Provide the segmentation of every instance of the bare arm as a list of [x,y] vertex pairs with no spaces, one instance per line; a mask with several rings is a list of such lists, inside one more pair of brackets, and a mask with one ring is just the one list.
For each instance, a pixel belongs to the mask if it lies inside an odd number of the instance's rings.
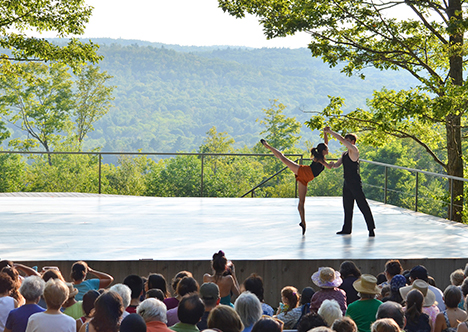
[[332,169],[333,168],[335,163],[333,162],[329,162],[329,163],[324,160],[319,160],[319,161],[322,165],[328,169]]
[[32,268],[22,264],[16,263],[14,263],[14,267],[18,270],[22,271],[23,272],[28,276],[32,276],[33,275],[41,277],[41,276],[37,271]]
[[89,273],[91,273],[98,277],[99,280],[100,278],[100,283],[99,287],[101,288],[105,288],[107,287],[113,282],[114,278],[110,275],[106,273],[94,270],[93,269],[89,267],[88,269]]
[[231,292],[236,296],[238,296],[240,293],[240,289],[239,284],[236,277],[235,272],[235,267],[233,263],[231,266],[232,275],[231,273],[231,275],[233,280],[233,284],[231,288]]
[[324,132],[326,132],[332,135],[344,145],[345,145],[348,150],[350,159],[353,161],[357,161],[359,158],[359,151],[356,146],[349,141],[347,140],[339,134],[333,131],[328,127],[324,127]]
[[325,130],[324,128],[324,142],[328,147],[328,136],[326,131]]
[[337,168],[342,165],[342,157],[341,157],[335,162],[334,162],[332,167],[335,168]]

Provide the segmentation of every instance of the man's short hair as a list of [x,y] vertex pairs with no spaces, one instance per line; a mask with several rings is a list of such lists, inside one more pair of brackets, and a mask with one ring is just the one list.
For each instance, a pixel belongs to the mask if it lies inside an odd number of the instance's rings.
[[327,327],[327,324],[323,318],[318,314],[314,312],[312,312],[303,316],[299,322],[297,328],[298,332],[306,332],[316,327],[323,326]]
[[199,322],[205,311],[205,306],[197,293],[189,293],[183,297],[178,306],[177,315],[180,322],[183,323],[193,325],[197,324]]
[[403,329],[405,325],[404,316],[404,312],[402,307],[399,303],[391,301],[387,301],[380,305],[377,311],[376,317],[377,319],[386,318],[392,318],[398,325],[401,329]]
[[356,142],[357,140],[357,135],[353,133],[350,133],[345,135],[345,139],[350,139],[352,141]]
[[131,299],[135,299],[139,298],[143,290],[144,286],[143,280],[140,276],[136,275],[129,275],[124,279],[123,284],[127,285],[130,288],[131,292]]
[[394,276],[402,273],[403,269],[399,260],[390,260],[386,262],[385,267],[385,271],[393,277]]

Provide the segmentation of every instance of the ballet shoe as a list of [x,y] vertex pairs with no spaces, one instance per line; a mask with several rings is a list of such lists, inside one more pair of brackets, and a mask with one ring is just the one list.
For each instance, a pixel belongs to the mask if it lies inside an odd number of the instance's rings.
[[299,227],[300,225],[302,229],[302,235],[305,235],[306,229],[306,227],[301,223],[299,223]]
[[341,235],[347,235],[351,234],[351,232],[339,231],[340,232],[336,232],[336,234]]

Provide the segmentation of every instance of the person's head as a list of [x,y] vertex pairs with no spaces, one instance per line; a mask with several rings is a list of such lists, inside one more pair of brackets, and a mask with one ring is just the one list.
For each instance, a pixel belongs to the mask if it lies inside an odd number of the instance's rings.
[[405,315],[408,321],[416,323],[418,320],[422,312],[424,297],[423,293],[417,289],[413,289],[407,294],[406,301],[406,308]]
[[64,280],[63,276],[59,270],[53,269],[49,269],[42,273],[42,279],[46,282],[51,279],[58,279],[64,282],[65,282],[65,278]]
[[459,287],[453,285],[449,285],[444,291],[443,295],[444,299],[444,302],[447,308],[457,308],[459,303],[461,302],[462,297],[462,293]]
[[317,312],[325,321],[327,324],[327,326],[331,326],[335,320],[341,318],[343,315],[340,306],[336,300],[331,300],[325,299],[322,303],[320,307]]
[[380,292],[382,298],[386,298],[391,296],[392,294],[391,290],[391,286],[390,285],[386,285],[382,287],[381,292],[381,294]]
[[7,273],[12,279],[19,289],[20,284],[19,275],[19,274],[16,268],[7,266],[2,269],[1,272]]
[[281,290],[281,294],[282,302],[286,305],[288,305],[288,311],[293,309],[297,307],[299,300],[298,290],[295,287],[291,286],[286,286]]
[[198,294],[196,293],[189,293],[183,297],[178,306],[177,315],[180,322],[182,323],[194,325],[198,323],[203,315],[205,310],[205,307]]
[[361,298],[364,299],[374,298],[376,294],[380,294],[380,290],[377,284],[377,279],[373,275],[367,274],[363,274],[360,278],[353,283],[353,286],[358,293]]
[[165,297],[165,295],[162,290],[158,289],[149,289],[145,294],[145,298],[147,299],[151,298],[155,298],[161,301],[164,301]]
[[120,295],[120,296],[122,300],[122,304],[125,310],[130,304],[131,302],[131,297],[132,291],[127,285],[120,283],[117,284],[113,285],[109,290],[113,291]]
[[318,271],[315,272],[311,277],[314,284],[321,288],[333,288],[338,287],[342,284],[343,280],[342,280],[340,272],[336,271],[330,267],[319,267]]
[[178,284],[176,291],[177,294],[181,296],[185,296],[187,294],[200,291],[199,290],[199,286],[197,281],[192,277],[183,277]]
[[357,140],[357,135],[353,133],[348,133],[350,134],[346,134],[344,138],[346,138],[344,139],[350,142],[350,143],[355,144]]
[[224,252],[220,250],[220,251],[214,254],[212,258],[212,267],[216,274],[223,274],[225,271],[227,267],[227,259],[225,256]]
[[244,326],[240,317],[234,309],[229,306],[223,305],[218,305],[210,311],[207,322],[209,328],[215,328],[219,329],[224,332],[240,332],[244,330]]
[[205,305],[205,310],[207,310],[211,309],[216,306],[219,302],[220,298],[220,293],[219,288],[216,284],[211,282],[207,282],[202,284],[199,291],[200,295],[201,298]]
[[188,271],[181,271],[177,273],[172,280],[171,285],[173,290],[177,295],[177,288],[178,284],[182,278],[187,277],[193,277],[192,273]]
[[391,301],[387,301],[379,306],[376,316],[377,319],[386,318],[390,318],[394,320],[398,325],[401,329],[403,329],[405,325],[405,320],[404,318],[405,314],[401,305],[401,304]]
[[350,276],[354,276],[354,277],[358,278],[361,276],[361,272],[358,267],[357,267],[353,261],[345,261],[341,263],[340,268],[340,273],[342,278],[346,278]]
[[323,326],[327,327],[327,324],[323,318],[318,314],[313,312],[312,312],[303,316],[302,318],[299,322],[297,326],[297,331],[300,332],[306,332],[316,327]]
[[0,260],[0,271],[5,267],[13,267],[14,265],[13,261],[9,260]]
[[6,273],[2,272],[0,272],[0,294],[9,293],[13,289],[14,285],[14,283],[10,276]]
[[406,300],[408,295],[411,290],[416,289],[420,291],[423,295],[424,298],[423,303],[423,307],[429,307],[433,305],[436,301],[436,297],[434,293],[429,288],[429,287],[428,283],[422,280],[418,279],[415,279],[411,285],[412,286],[408,286],[400,288],[400,293],[403,299]]
[[468,278],[465,278],[461,286],[461,289],[463,296],[464,299],[468,294]]
[[22,283],[20,287],[19,291],[24,298],[27,302],[33,302],[39,299],[42,295],[44,291],[45,286],[45,282],[38,276],[30,276],[26,278],[25,278]]
[[246,291],[248,291],[256,295],[261,302],[263,302],[264,298],[264,292],[263,279],[258,275],[254,273],[253,273],[244,281],[243,285]]
[[72,265],[71,272],[71,279],[74,281],[80,281],[84,280],[88,272],[88,266],[86,262],[82,261],[77,261]]
[[85,316],[89,317],[91,313],[91,312],[94,308],[94,305],[96,300],[100,295],[99,291],[93,290],[89,290],[83,295],[82,302],[82,308],[84,312]]
[[166,298],[169,294],[167,288],[167,284],[166,280],[162,274],[156,273],[152,273],[147,277],[146,288],[147,290],[154,289],[160,289],[163,293],[165,297]]
[[300,298],[300,305],[302,305],[310,303],[312,297],[315,293],[314,289],[311,287],[306,287],[302,290]]
[[143,300],[137,308],[137,313],[142,316],[145,322],[158,321],[165,323],[167,323],[167,309],[165,304],[161,301],[154,298]]
[[387,280],[391,280],[393,277],[402,273],[403,269],[399,260],[390,260],[386,262],[385,266],[385,270],[384,272],[387,278]]
[[133,313],[134,314],[130,314],[123,319],[120,325],[120,327],[119,331],[122,332],[146,332],[147,330],[146,324],[142,317],[140,315]]
[[141,277],[137,275],[129,275],[124,279],[123,284],[127,285],[131,290],[131,299],[138,299],[141,295],[143,291],[144,287],[143,281]]
[[255,323],[251,331],[252,332],[282,332],[283,330],[284,323],[280,320],[267,316],[263,316],[262,318]]
[[327,144],[323,143],[319,143],[317,146],[317,147],[311,149],[311,155],[315,158],[319,160],[323,160],[324,158],[328,153],[328,148]]
[[338,332],[357,332],[357,326],[353,320],[351,318],[347,317],[342,317],[342,318],[335,320],[331,327],[332,330]]
[[334,331],[330,328],[326,326],[319,326],[321,327],[316,327],[308,331],[311,332],[332,332]]
[[239,296],[236,300],[234,306],[235,306],[235,310],[239,315],[243,323],[244,327],[250,327],[261,318],[263,312],[261,303],[257,296],[247,291],[246,291],[239,295]]
[[423,266],[421,265],[417,265],[410,270],[410,280],[413,282],[418,279],[428,282],[428,273],[427,269]]
[[451,284],[457,286],[461,286],[465,278],[464,271],[461,269],[457,269],[451,273],[450,278]]
[[374,332],[400,332],[400,328],[394,320],[390,318],[382,318],[384,319],[379,319],[374,322],[371,326],[371,331]]
[[95,300],[95,306],[93,314],[93,319],[89,322],[93,326],[96,331],[107,331],[118,332],[120,319],[124,311],[124,308],[122,303],[122,299],[119,294],[113,291],[109,290],[104,292]]
[[45,285],[43,295],[48,309],[57,310],[61,308],[64,302],[68,300],[69,293],[69,289],[65,283],[59,279],[50,279]]

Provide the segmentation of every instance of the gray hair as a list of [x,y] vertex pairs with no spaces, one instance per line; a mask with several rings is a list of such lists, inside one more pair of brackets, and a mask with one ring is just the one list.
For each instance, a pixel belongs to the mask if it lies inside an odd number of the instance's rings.
[[167,324],[167,309],[165,304],[159,300],[155,298],[149,298],[140,303],[137,308],[137,313],[144,318],[145,322],[156,321],[160,321]]
[[332,326],[333,322],[337,319],[339,319],[343,317],[342,311],[339,304],[336,300],[332,299],[331,300],[326,299],[322,303],[317,313],[324,319],[328,326]]
[[123,304],[124,309],[126,308],[130,305],[131,301],[131,290],[127,285],[120,283],[113,285],[109,290],[113,291],[117,293],[121,296]]
[[22,283],[19,289],[19,291],[24,298],[28,301],[32,301],[43,295],[43,292],[45,287],[45,283],[43,279],[38,276],[30,276],[26,278],[25,278]]
[[240,317],[245,327],[251,326],[257,322],[262,316],[263,312],[261,303],[257,296],[249,291],[245,291],[239,295],[235,302],[234,307],[236,311]]

